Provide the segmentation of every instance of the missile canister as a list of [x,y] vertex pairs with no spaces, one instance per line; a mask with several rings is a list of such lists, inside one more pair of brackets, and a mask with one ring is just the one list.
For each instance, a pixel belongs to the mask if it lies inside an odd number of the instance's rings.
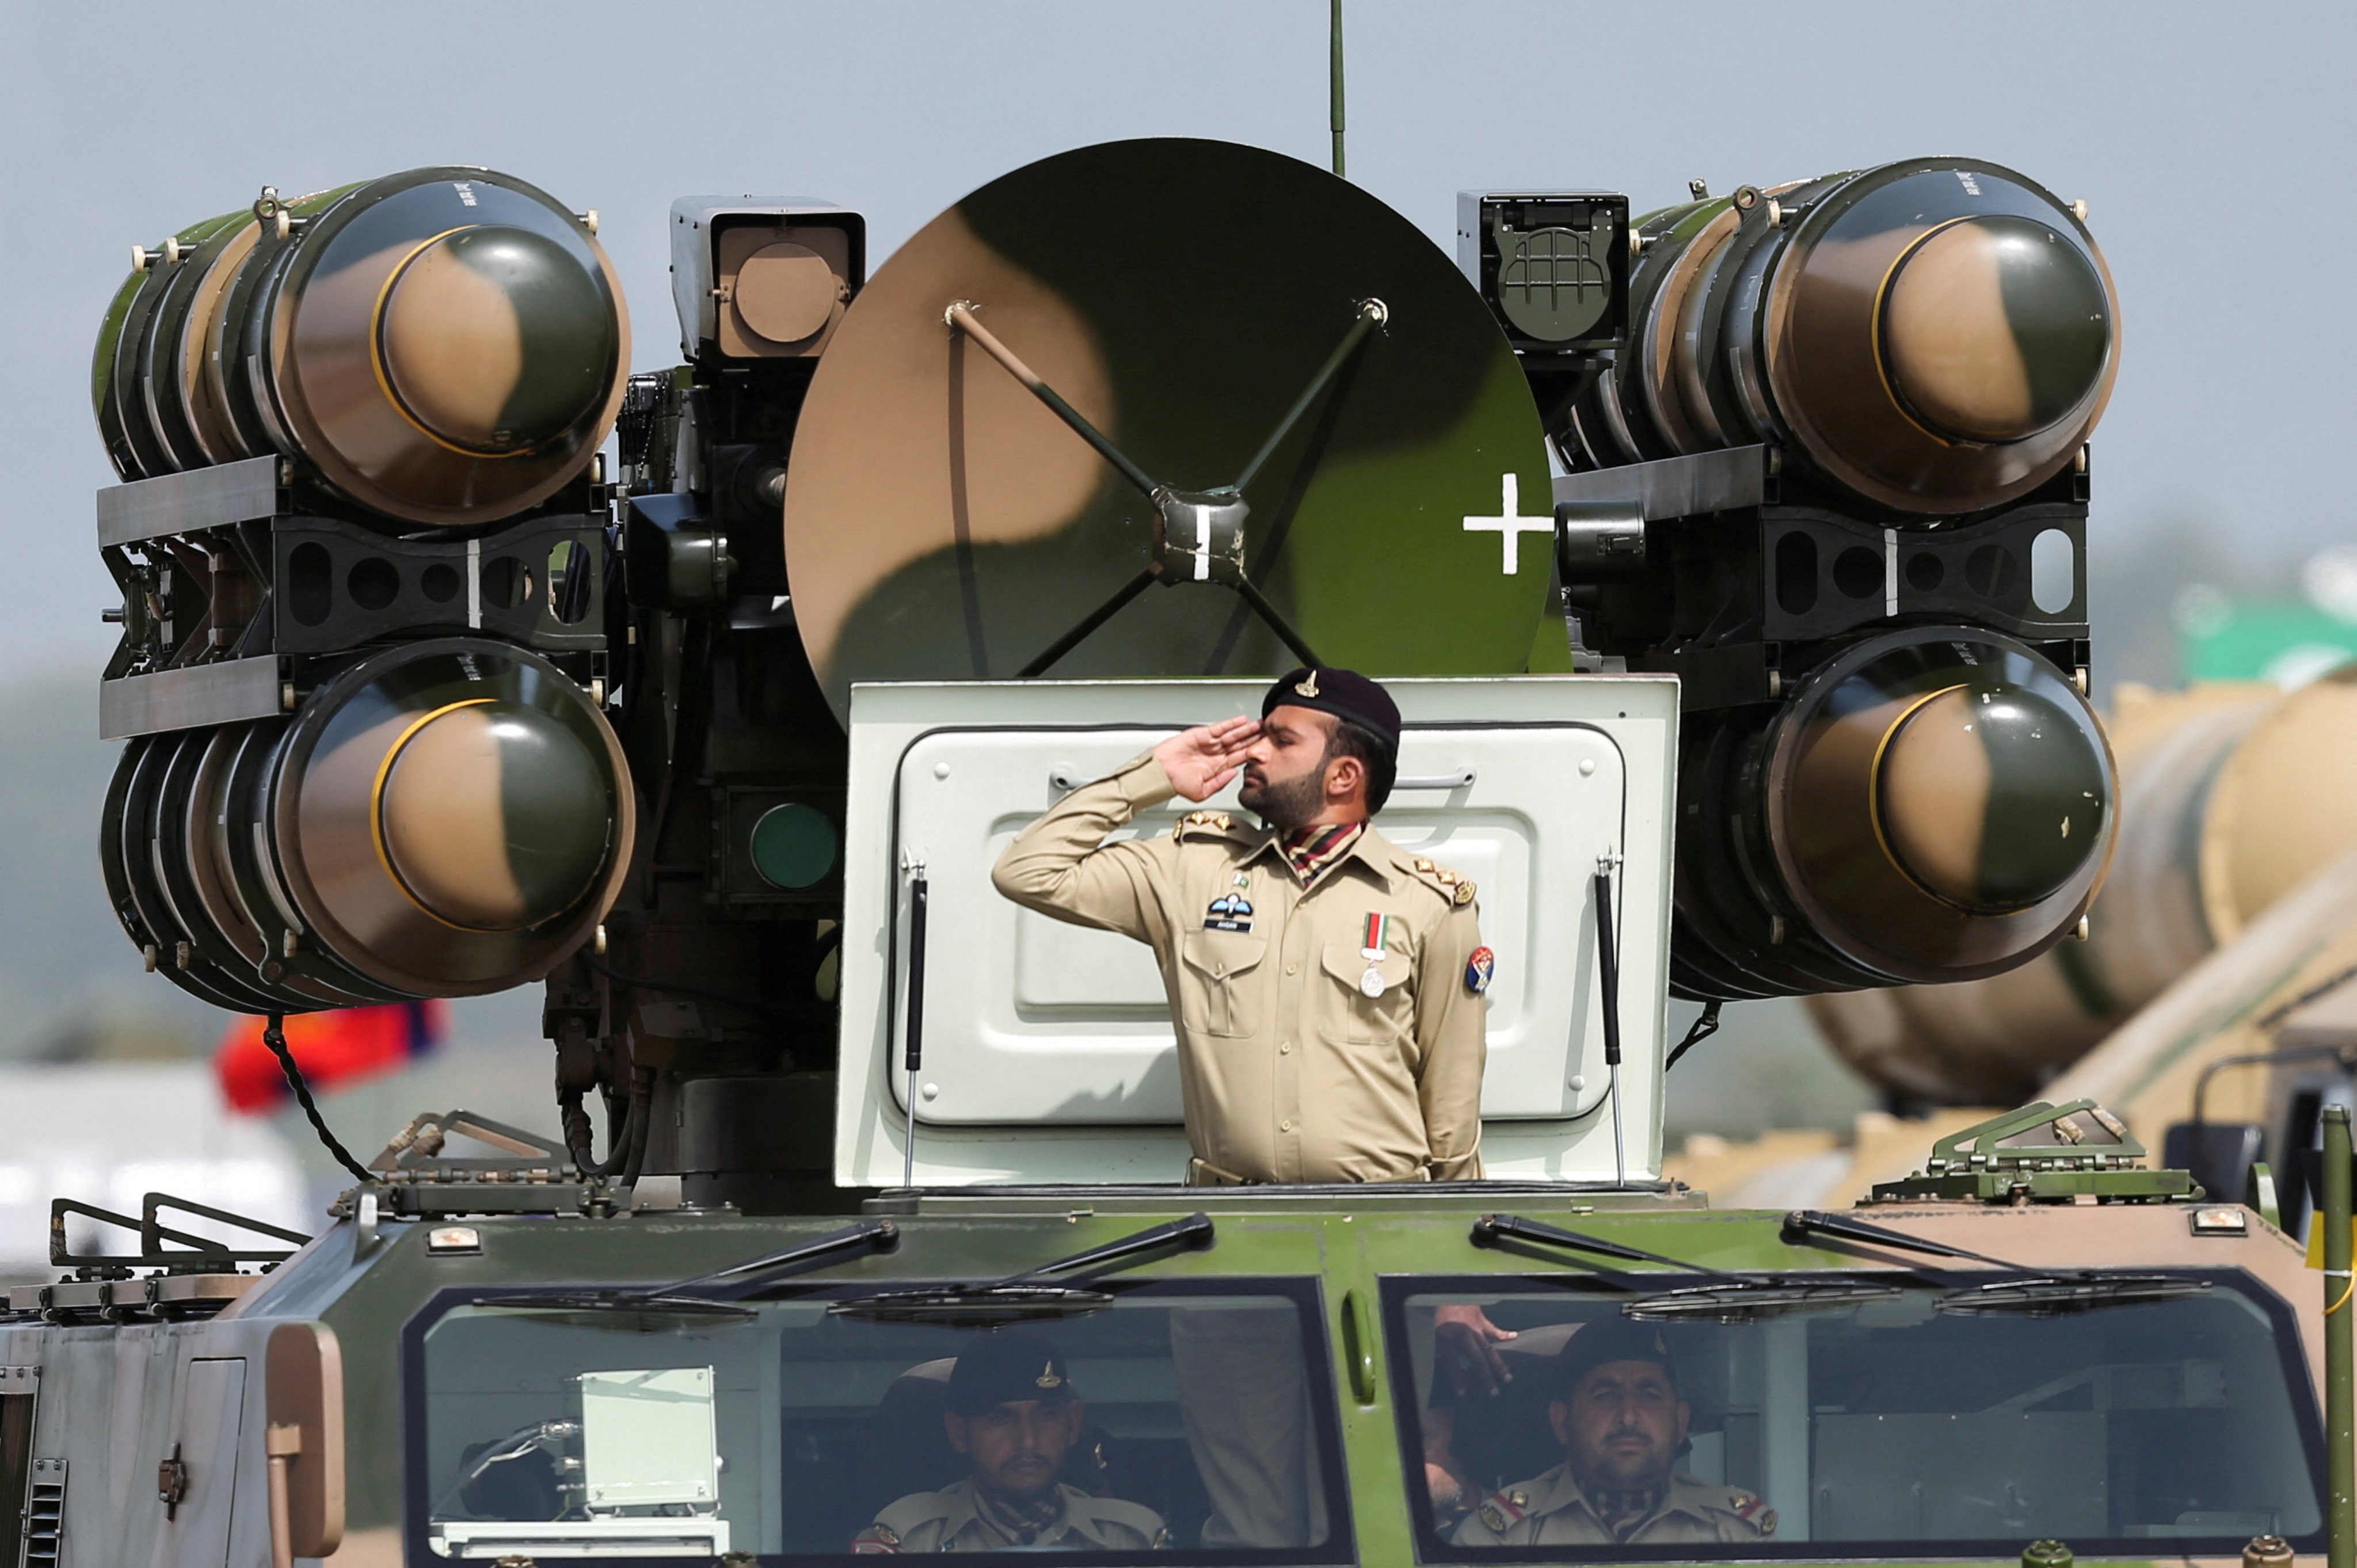
[[624,757],[615,735],[579,687],[530,651],[484,639],[447,638],[395,645],[350,665],[292,716],[134,738],[125,747],[102,816],[102,861],[110,895],[128,934],[175,983],[214,1004],[245,1012],[296,1011],[367,1002],[489,993],[537,978],[588,938],[618,894],[635,837],[635,805]]
[[506,518],[543,502],[587,467],[616,420],[630,364],[629,323],[618,278],[594,235],[594,218],[576,216],[532,186],[488,169],[424,168],[289,202],[267,191],[250,212],[223,215],[181,231],[153,252],[141,249],[102,325],[93,367],[93,402],[111,459],[127,479],[277,452],[359,507],[404,523],[460,527]]
[[1906,521],[1977,512],[2018,499],[2063,469],[2099,418],[2118,368],[2118,311],[2110,275],[2079,211],[2021,175],[1984,162],[1926,157],[1663,209],[1640,220],[1631,284],[1630,347],[1577,404],[1577,433],[1590,460],[1604,467],[1762,442],[1782,446],[1790,459]]
[[1851,1066],[1880,1086],[1916,1100],[1966,1104],[2007,1102],[2033,1092],[2218,948],[2233,941],[2268,907],[2357,841],[2357,801],[2343,782],[2357,769],[2357,672],[2345,671],[2287,695],[2263,686],[2219,683],[2174,693],[2125,693],[2109,726],[2124,778],[2117,854],[2104,891],[2091,909],[2088,941],[2065,941],[2018,971],[1966,983],[1812,999],[1810,1007],[1821,1032]]
[[2115,839],[2115,765],[2099,727],[2072,685],[2024,645],[1995,633],[1936,626],[1889,633],[1855,643],[1813,672],[1770,720],[1742,724],[1689,720],[1688,738],[1704,748],[1681,759],[1679,942],[1673,972],[1690,994],[1732,998],[1975,977],[2011,969],[2075,926],[2101,885]]

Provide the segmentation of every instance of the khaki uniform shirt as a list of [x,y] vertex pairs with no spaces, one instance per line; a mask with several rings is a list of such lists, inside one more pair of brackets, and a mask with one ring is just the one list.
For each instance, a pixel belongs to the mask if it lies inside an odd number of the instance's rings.
[[985,1552],[1021,1549],[1094,1549],[1102,1551],[1143,1551],[1167,1547],[1169,1536],[1159,1516],[1144,1506],[1116,1498],[1094,1497],[1065,1484],[1056,1486],[1059,1513],[1027,1541],[978,1497],[971,1479],[963,1479],[939,1491],[911,1494],[889,1504],[851,1546],[859,1554],[947,1552]]
[[[1469,972],[1480,944],[1473,884],[1429,860],[1406,854],[1370,827],[1305,889],[1288,868],[1278,833],[1210,811],[1189,813],[1169,836],[1103,843],[1107,835],[1176,792],[1151,753],[1069,796],[1015,839],[994,871],[995,886],[1015,902],[1062,920],[1116,931],[1154,947],[1176,1023],[1185,1118],[1199,1182],[1356,1182],[1478,1178],[1485,1003]],[[1370,915],[1390,916],[1380,957],[1363,957]]]
[[1458,1525],[1451,1539],[1458,1546],[1670,1544],[1756,1541],[1773,1534],[1777,1517],[1758,1498],[1741,1489],[1710,1485],[1681,1473],[1673,1476],[1661,1504],[1624,1536],[1616,1537],[1586,1498],[1566,1463],[1534,1479],[1494,1492]]

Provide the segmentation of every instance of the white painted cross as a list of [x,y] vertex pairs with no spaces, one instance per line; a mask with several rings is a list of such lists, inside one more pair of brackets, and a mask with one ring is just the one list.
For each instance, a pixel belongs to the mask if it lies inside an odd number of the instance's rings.
[[1501,537],[1501,574],[1519,575],[1519,537],[1527,532],[1553,535],[1555,525],[1552,516],[1524,516],[1518,512],[1518,477],[1511,471],[1502,475],[1501,515],[1493,517],[1467,516],[1462,520],[1465,532],[1498,532]]

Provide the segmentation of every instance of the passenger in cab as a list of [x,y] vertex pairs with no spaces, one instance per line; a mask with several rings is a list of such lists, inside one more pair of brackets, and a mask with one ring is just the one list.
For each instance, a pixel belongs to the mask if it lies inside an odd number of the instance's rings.
[[1092,1495],[1059,1480],[1063,1459],[1082,1429],[1084,1411],[1061,1357],[1049,1340],[1032,1330],[1010,1329],[974,1336],[951,1372],[944,1421],[950,1444],[968,1460],[968,1477],[939,1491],[913,1493],[887,1506],[851,1546],[861,1554],[1054,1549],[1137,1551],[1164,1548],[1169,1536],[1158,1514],[1138,1504]]
[[1674,1469],[1674,1459],[1685,1440],[1691,1412],[1677,1393],[1675,1370],[1661,1331],[1650,1325],[1616,1317],[1591,1322],[1571,1337],[1555,1359],[1557,1397],[1548,1404],[1549,1425],[1566,1453],[1565,1462],[1534,1478],[1494,1492],[1458,1526],[1451,1540],[1460,1547],[1754,1542],[1773,1533],[1776,1515],[1751,1493],[1703,1482]]

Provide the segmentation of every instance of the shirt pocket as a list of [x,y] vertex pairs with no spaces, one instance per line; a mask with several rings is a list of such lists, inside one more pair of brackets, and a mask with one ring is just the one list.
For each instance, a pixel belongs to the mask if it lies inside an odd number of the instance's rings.
[[1256,972],[1265,953],[1266,939],[1243,933],[1198,929],[1183,933],[1180,945],[1182,963],[1178,978],[1183,1027],[1189,1033],[1222,1037],[1237,1037],[1254,1033],[1262,1009],[1255,1006],[1259,977]]
[[[1343,944],[1328,944],[1322,950],[1321,967],[1329,983],[1319,1000],[1318,1015],[1321,1031],[1330,1039],[1355,1045],[1394,1045],[1413,1034],[1414,1007],[1408,983],[1413,966],[1407,956],[1387,950],[1371,964],[1360,948]],[[1363,992],[1364,978],[1372,966],[1383,981],[1383,991],[1372,998]]]

